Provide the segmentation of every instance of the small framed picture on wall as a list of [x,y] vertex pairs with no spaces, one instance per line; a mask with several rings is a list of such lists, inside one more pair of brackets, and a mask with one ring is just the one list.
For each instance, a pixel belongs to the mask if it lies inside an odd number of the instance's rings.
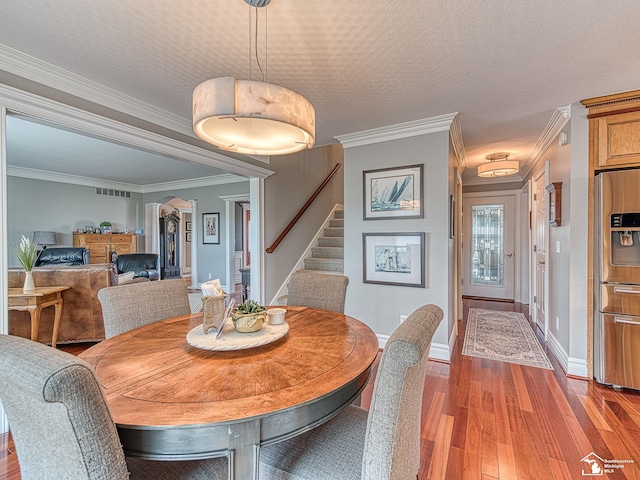
[[371,283],[425,288],[425,232],[407,233],[363,233],[363,278],[363,283]]
[[404,218],[424,218],[424,212],[423,165],[412,165],[408,166],[363,171],[363,201],[364,209],[363,216],[364,220]]
[[203,244],[220,244],[220,224],[219,226],[220,212],[214,213],[203,213]]

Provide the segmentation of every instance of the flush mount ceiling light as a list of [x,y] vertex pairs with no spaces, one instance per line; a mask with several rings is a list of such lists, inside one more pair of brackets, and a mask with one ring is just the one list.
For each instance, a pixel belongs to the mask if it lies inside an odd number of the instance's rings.
[[294,153],[313,146],[315,141],[315,111],[313,105],[303,96],[291,90],[277,85],[264,82],[264,74],[258,58],[257,43],[258,8],[267,6],[271,0],[243,0],[249,5],[256,8],[256,61],[262,74],[262,81],[238,80],[230,76],[209,79],[198,85],[193,92],[193,127],[196,134],[205,141],[225,150],[246,154],[261,155],[276,155]]
[[510,154],[505,152],[501,152],[488,155],[486,157],[489,162],[478,166],[477,171],[479,177],[495,177],[511,175],[517,173],[519,170],[519,162],[514,160],[510,161],[508,159]]

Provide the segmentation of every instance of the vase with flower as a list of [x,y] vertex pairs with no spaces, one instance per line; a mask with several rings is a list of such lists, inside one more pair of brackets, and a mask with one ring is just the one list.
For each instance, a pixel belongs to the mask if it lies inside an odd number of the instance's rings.
[[34,265],[37,257],[37,244],[33,243],[26,237],[22,235],[20,243],[11,247],[12,252],[16,257],[25,271],[25,280],[23,288],[24,293],[35,290],[35,286],[33,278],[32,271]]

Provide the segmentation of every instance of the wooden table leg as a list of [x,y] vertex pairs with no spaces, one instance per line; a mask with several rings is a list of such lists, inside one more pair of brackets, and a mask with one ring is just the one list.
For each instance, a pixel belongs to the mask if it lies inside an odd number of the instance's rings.
[[54,305],[55,312],[54,313],[54,320],[52,338],[52,348],[56,348],[57,339],[58,335],[61,318],[62,310],[63,299],[59,297],[59,299]]
[[39,327],[40,313],[40,309],[36,306],[31,306],[27,308],[30,315],[31,329],[31,340],[36,341],[38,340]]

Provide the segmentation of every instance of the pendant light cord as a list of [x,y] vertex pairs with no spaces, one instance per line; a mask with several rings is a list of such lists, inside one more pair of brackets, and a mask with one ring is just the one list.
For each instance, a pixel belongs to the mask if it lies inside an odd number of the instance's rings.
[[255,18],[255,52],[256,62],[261,73],[262,81],[263,83],[265,80],[265,74],[260,63],[258,52],[258,7],[256,3],[255,10],[256,13]]

